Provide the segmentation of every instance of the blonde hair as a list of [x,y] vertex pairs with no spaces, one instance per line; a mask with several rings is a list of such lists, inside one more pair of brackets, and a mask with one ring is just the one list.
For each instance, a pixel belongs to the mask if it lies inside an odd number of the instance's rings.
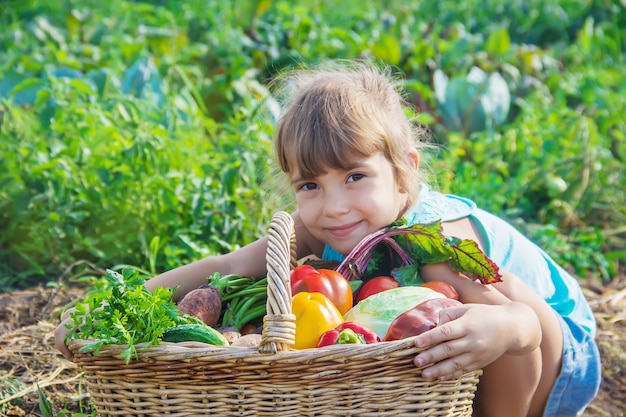
[[285,111],[277,122],[274,144],[277,159],[282,171],[290,175],[296,167],[303,177],[313,177],[323,173],[329,168],[340,169],[349,169],[350,157],[368,157],[381,152],[392,164],[397,181],[401,188],[407,191],[411,203],[417,198],[421,174],[415,175],[415,169],[408,155],[412,151],[419,151],[427,145],[422,141],[427,132],[412,122],[405,112],[407,104],[399,91],[395,88],[394,80],[388,68],[377,69],[374,64],[358,63],[328,65],[310,70],[295,70],[283,76],[281,85],[287,96]]

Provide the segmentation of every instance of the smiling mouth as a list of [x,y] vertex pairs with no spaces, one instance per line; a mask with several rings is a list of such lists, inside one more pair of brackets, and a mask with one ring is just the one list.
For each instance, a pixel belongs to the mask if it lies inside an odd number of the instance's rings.
[[353,223],[341,226],[327,228],[328,231],[335,236],[339,237],[343,237],[347,236],[353,232],[358,226],[361,222],[357,222]]

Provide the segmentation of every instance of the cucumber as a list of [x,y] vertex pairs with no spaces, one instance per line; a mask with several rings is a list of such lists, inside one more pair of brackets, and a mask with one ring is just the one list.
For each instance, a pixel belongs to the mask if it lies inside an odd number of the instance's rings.
[[167,330],[162,336],[162,340],[168,342],[177,342],[192,341],[201,342],[217,346],[228,346],[229,344],[227,340],[223,334],[214,328],[201,324],[181,324],[173,327]]

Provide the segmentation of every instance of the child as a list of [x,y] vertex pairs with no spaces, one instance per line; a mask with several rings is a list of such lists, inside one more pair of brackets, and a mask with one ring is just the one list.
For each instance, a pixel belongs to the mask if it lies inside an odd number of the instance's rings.
[[[287,177],[295,194],[297,209],[294,213],[298,258],[313,255],[323,259],[341,260],[366,235],[404,216],[411,224],[442,220],[444,234],[475,240],[491,259],[501,267],[502,283],[484,285],[468,279],[445,264],[423,265],[422,276],[426,281],[442,280],[454,285],[464,305],[442,311],[442,324],[416,338],[416,345],[426,348],[414,358],[416,366],[424,366],[423,377],[445,380],[471,370],[483,369],[475,402],[474,414],[482,416],[579,416],[597,392],[599,381],[599,354],[594,341],[595,325],[594,318],[576,280],[557,265],[541,250],[502,220],[477,208],[473,202],[464,198],[436,193],[423,184],[419,169],[420,134],[405,115],[401,96],[390,82],[388,74],[364,63],[350,66],[294,72],[285,84],[292,95],[276,128],[275,149],[280,167]],[[266,237],[229,254],[206,258],[164,273],[147,281],[147,288],[179,286],[175,299],[206,282],[206,277],[215,272],[253,277],[265,276]],[[56,330],[57,347],[67,356],[71,355],[64,343],[67,319]]]

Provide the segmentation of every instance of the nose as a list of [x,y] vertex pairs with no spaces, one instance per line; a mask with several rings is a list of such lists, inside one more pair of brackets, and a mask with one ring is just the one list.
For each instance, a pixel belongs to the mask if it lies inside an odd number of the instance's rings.
[[346,191],[341,189],[334,189],[332,190],[328,190],[325,192],[323,204],[323,213],[328,217],[335,217],[340,216],[346,213],[350,210],[350,198]]

